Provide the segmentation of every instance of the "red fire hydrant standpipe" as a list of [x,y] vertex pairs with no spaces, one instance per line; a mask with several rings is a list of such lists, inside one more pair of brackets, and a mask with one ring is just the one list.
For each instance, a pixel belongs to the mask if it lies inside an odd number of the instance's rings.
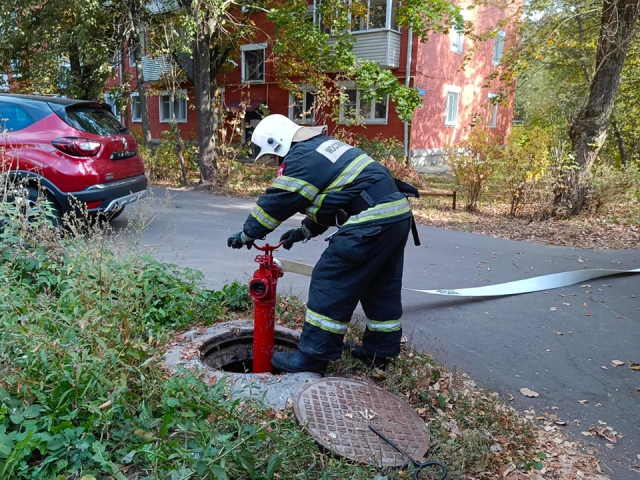
[[273,252],[283,244],[282,242],[275,246],[267,244],[261,247],[254,244],[255,248],[266,254],[256,256],[255,261],[260,264],[249,284],[249,291],[254,303],[254,328],[253,351],[253,373],[271,373],[273,369],[271,362],[274,351],[275,337],[275,311],[277,284],[278,278],[283,277],[283,271],[280,265],[274,261]]

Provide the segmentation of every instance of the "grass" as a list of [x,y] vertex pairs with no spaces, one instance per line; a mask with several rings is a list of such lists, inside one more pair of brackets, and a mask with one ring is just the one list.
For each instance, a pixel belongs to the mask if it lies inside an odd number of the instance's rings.
[[[28,221],[9,203],[0,203],[0,216],[4,221],[0,236],[0,387],[0,479],[5,480],[123,480],[330,479],[387,480],[408,478],[410,470],[358,465],[323,453],[296,423],[290,410],[275,412],[254,403],[229,400],[223,379],[211,386],[191,372],[167,377],[161,362],[166,345],[181,330],[249,314],[250,302],[245,284],[231,284],[218,291],[204,289],[201,274],[159,262],[139,251],[137,240],[148,220],[132,218],[130,224],[139,227],[119,238],[99,227],[67,232],[51,228],[45,219],[46,205]],[[427,354],[403,348],[402,355],[386,372],[370,370],[347,356],[332,365],[332,374],[367,379],[407,400],[426,421],[432,437],[431,457],[444,461],[451,470],[450,478],[495,478],[499,467],[505,463],[523,471],[543,466],[532,426],[492,395],[475,388],[468,378],[438,366]],[[279,297],[278,321],[300,329],[305,305],[294,297]],[[355,325],[348,335],[356,339],[361,333]]]

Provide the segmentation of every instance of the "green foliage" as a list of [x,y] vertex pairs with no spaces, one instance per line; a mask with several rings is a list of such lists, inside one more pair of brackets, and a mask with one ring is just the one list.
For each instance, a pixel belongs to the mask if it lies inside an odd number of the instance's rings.
[[[176,141],[174,133],[169,130],[161,132],[161,140],[159,145],[150,149],[144,148],[141,142],[139,142],[139,148],[140,154],[144,161],[148,176],[151,182],[156,183],[167,183],[175,185],[179,185],[182,183],[180,163],[176,151]],[[197,146],[190,142],[184,143],[182,152],[185,160],[185,166],[188,178],[195,180],[198,174],[198,151]]]
[[380,162],[387,160],[391,157],[402,160],[405,160],[404,151],[404,144],[395,137],[387,137],[380,134],[371,139],[362,135],[355,138],[355,146],[356,146],[364,151],[373,159]]
[[[0,278],[4,287],[0,299],[0,459],[0,479],[9,480],[94,477],[123,479],[153,475],[145,478],[272,478],[282,463],[282,439],[272,432],[279,428],[258,411],[251,416],[224,397],[224,381],[210,387],[190,374],[166,380],[160,362],[160,348],[170,339],[170,330],[215,322],[231,310],[245,309],[249,303],[246,286],[234,283],[217,292],[201,288],[201,273],[163,264],[122,244],[116,249],[107,236],[95,230],[88,238],[68,236],[36,218],[27,223],[8,203],[0,206],[5,223],[0,238]],[[136,472],[133,477],[125,477],[125,471]],[[265,448],[273,453],[263,456]]]
[[452,147],[447,150],[446,155],[447,162],[456,176],[458,182],[463,190],[467,210],[472,211],[476,210],[482,193],[487,183],[491,178],[496,170],[500,153],[499,148],[491,131],[482,125],[473,128],[467,140],[463,142],[457,147]]
[[551,145],[551,137],[548,132],[538,127],[527,129],[523,127],[515,127],[508,144],[501,153],[499,169],[510,199],[510,215],[515,217],[519,208],[527,202],[533,190],[547,174],[551,161],[550,149]]
[[117,27],[120,2],[103,3],[93,0],[77,0],[61,2],[43,2],[36,0],[8,0],[0,3],[0,31],[2,35],[2,45],[0,49],[0,70],[20,76],[18,90],[24,92],[58,93],[77,98],[100,99],[103,95],[105,81],[112,73],[113,56],[121,41]]
[[625,168],[617,168],[608,164],[600,164],[594,169],[593,180],[591,187],[588,206],[597,213],[605,206],[625,201],[638,203],[640,199],[640,164],[637,163]]

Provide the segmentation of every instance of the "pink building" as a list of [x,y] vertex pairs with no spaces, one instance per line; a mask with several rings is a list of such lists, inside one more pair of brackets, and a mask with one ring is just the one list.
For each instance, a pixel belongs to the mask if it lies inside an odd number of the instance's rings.
[[[343,126],[351,132],[372,138],[381,135],[395,138],[402,142],[413,163],[419,167],[440,164],[442,149],[464,140],[469,134],[469,124],[481,117],[501,140],[509,134],[512,121],[514,104],[512,95],[499,104],[490,100],[501,91],[500,80],[487,80],[495,71],[514,35],[498,26],[509,13],[504,9],[487,5],[463,12],[466,20],[471,21],[477,33],[493,30],[495,35],[476,46],[463,69],[463,60],[474,48],[470,39],[454,30],[447,34],[434,34],[424,43],[406,29],[398,29],[395,22],[396,0],[369,0],[370,17],[351,32],[355,37],[354,55],[359,58],[372,60],[391,70],[400,81],[417,88],[424,103],[416,112],[410,125],[401,121],[389,101],[361,103],[359,92],[349,85],[344,85],[349,99],[346,107],[357,110],[362,126]],[[313,92],[307,92],[302,100],[297,100],[276,82],[274,62],[267,62],[271,53],[267,40],[273,28],[264,13],[254,13],[253,17],[259,33],[252,43],[241,46],[236,59],[237,67],[219,77],[225,108],[236,109],[245,91],[250,89],[251,103],[247,109],[242,141],[249,137],[252,129],[261,118],[257,111],[261,104],[267,105],[270,112],[283,114],[300,123],[317,124],[322,122],[313,110]],[[169,128],[170,109],[174,108],[181,132],[186,139],[195,139],[197,135],[196,111],[189,108],[194,101],[192,85],[184,85],[185,98],[177,100],[173,106],[169,105],[169,98],[158,83],[162,70],[162,60],[144,58],[145,80],[154,85],[158,94],[147,97],[153,139],[159,138],[161,131]],[[139,105],[133,92],[129,109],[120,119],[134,131],[141,126]],[[107,83],[107,89],[120,81],[122,71],[128,71],[132,79],[131,91],[135,92],[135,72],[127,54],[120,66],[121,72]],[[315,0],[309,11],[316,21]],[[328,121],[329,132],[340,126]],[[300,119],[300,112],[310,111],[310,115]]]

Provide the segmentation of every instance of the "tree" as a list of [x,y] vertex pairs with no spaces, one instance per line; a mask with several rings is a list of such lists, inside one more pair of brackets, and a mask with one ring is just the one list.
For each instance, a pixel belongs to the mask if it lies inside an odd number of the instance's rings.
[[103,97],[105,82],[112,72],[113,55],[121,41],[117,26],[120,13],[113,2],[106,3],[89,0],[71,0],[63,2],[44,2],[37,0],[8,0],[0,3],[0,70],[11,73],[19,79],[18,92],[60,93],[75,98],[98,100]]
[[[555,213],[559,215],[573,215],[582,209],[588,192],[592,168],[599,154],[605,154],[601,161],[624,164],[634,158],[638,136],[636,127],[640,119],[638,84],[640,69],[638,38],[634,35],[638,19],[638,0],[625,2],[594,0],[533,0],[527,3],[527,15],[520,31],[522,40],[518,48],[504,58],[503,71],[518,74],[518,107],[530,124],[542,126],[554,132],[559,139],[572,145],[570,164],[565,166],[555,197]],[[607,129],[611,123],[614,135],[607,136]]]
[[140,105],[143,140],[145,147],[149,147],[151,140],[151,133],[147,102],[143,63],[143,59],[145,52],[147,33],[145,27],[145,19],[149,11],[149,2],[138,0],[122,0],[122,7],[124,14],[125,21],[123,22],[124,34],[130,49],[133,53],[133,57],[135,62],[136,80],[136,88]]
[[554,203],[557,211],[562,215],[574,215],[580,212],[587,201],[592,168],[599,152],[605,142],[623,67],[628,49],[636,30],[640,8],[640,0],[604,0],[602,9],[601,26],[597,49],[595,73],[590,81],[588,99],[570,125],[569,132],[576,164],[578,168],[569,170],[566,176],[566,186],[556,196]]

